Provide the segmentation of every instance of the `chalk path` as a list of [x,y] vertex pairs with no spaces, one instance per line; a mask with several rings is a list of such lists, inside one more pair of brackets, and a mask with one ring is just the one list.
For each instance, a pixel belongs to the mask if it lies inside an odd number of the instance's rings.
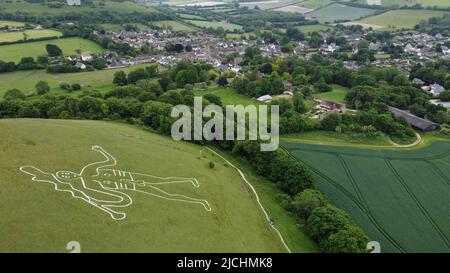
[[246,178],[243,172],[233,164],[221,155],[212,149],[208,147],[205,148],[207,149],[222,159],[228,164],[235,169],[236,169],[240,176],[246,183],[251,189],[256,198],[256,200],[260,208],[264,214],[269,225],[277,234],[286,250],[290,253],[292,253],[290,249],[287,245],[281,233],[274,225],[269,216],[267,212],[263,206],[260,201],[259,195],[257,193],[255,189],[252,185]]

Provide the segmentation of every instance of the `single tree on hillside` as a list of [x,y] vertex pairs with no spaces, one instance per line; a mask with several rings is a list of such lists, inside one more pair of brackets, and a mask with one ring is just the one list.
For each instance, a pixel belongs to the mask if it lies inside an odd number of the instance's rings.
[[61,56],[62,54],[62,50],[56,45],[52,44],[48,44],[47,43],[46,48],[48,55],[53,57],[56,56]]
[[128,85],[127,84],[127,76],[125,72],[123,71],[119,71],[115,73],[114,74],[113,84],[120,86]]
[[42,95],[48,93],[50,90],[50,88],[47,82],[45,81],[39,81],[35,86],[36,91],[38,95]]

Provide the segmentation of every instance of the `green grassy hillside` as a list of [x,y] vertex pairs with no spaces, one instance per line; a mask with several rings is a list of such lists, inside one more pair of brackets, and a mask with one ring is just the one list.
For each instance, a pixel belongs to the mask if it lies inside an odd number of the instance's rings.
[[23,0],[16,0],[12,1],[4,0],[0,0],[0,5],[5,12],[13,13],[20,12],[27,12],[33,14],[41,14],[45,13],[52,14],[58,14],[74,12],[104,11],[108,11],[122,13],[141,12],[152,11],[156,11],[149,7],[130,1],[125,1],[121,2],[115,1],[105,1],[104,6],[100,4],[101,1],[93,0],[95,7],[85,6],[70,6],[66,5],[60,8],[49,8],[48,6],[37,3],[30,3]]
[[[20,251],[35,252],[65,252],[68,241],[79,241],[83,252],[251,252],[285,252],[277,236],[273,233],[258,207],[251,193],[240,178],[237,172],[218,157],[196,145],[180,142],[122,124],[94,121],[38,120],[0,120],[0,155],[2,174],[0,180],[0,213],[3,219],[0,224],[0,252]],[[120,180],[120,189],[132,199],[132,205],[113,209],[127,215],[124,220],[115,220],[105,211],[86,201],[80,191],[95,199],[107,201],[105,196],[91,190],[93,183],[87,175],[83,176],[88,186],[84,187],[76,180],[71,181],[73,188],[68,188],[68,184],[58,183],[60,189],[71,189],[75,194],[75,198],[67,191],[56,191],[54,185],[40,181],[32,182],[31,176],[18,170],[21,166],[28,165],[49,173],[55,173],[60,170],[78,172],[89,163],[103,161],[104,157],[98,152],[90,148],[94,145],[99,145],[117,160],[117,165],[109,168],[129,172],[135,177],[145,174],[161,177],[177,177],[196,178],[200,186],[196,188],[190,183],[157,184],[156,187],[170,194],[208,201],[212,211],[208,211],[201,204],[169,200],[158,191],[153,191],[154,196],[142,192],[147,190],[138,185],[139,192],[131,190],[129,181]],[[314,243],[304,238],[301,245],[291,246],[295,251],[315,251]],[[50,175],[37,174],[40,180],[53,179]],[[209,168],[209,162],[214,162],[215,168]],[[170,178],[172,182],[181,179]]]
[[55,44],[59,46],[62,50],[65,56],[73,54],[76,54],[76,50],[80,50],[82,52],[87,52],[94,53],[101,52],[102,48],[97,44],[92,41],[84,39],[78,38],[65,38],[63,39],[56,39],[43,41],[5,45],[0,46],[0,60],[7,61],[11,61],[18,62],[23,57],[33,57],[35,58],[42,55],[47,55],[45,47],[48,44]]

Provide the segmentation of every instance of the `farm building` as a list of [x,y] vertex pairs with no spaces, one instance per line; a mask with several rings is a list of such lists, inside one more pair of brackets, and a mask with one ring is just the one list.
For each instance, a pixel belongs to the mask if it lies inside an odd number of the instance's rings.
[[388,107],[390,112],[397,118],[401,117],[405,118],[408,123],[412,126],[425,132],[432,131],[439,128],[441,126],[438,124],[430,121],[416,116],[406,111],[404,111],[394,107]]

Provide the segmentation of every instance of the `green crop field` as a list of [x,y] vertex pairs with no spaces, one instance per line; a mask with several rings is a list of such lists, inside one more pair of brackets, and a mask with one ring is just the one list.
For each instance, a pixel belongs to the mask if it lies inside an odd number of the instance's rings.
[[[240,178],[238,172],[219,157],[197,145],[174,141],[170,138],[150,133],[130,126],[117,123],[93,121],[44,120],[17,119],[0,121],[0,158],[3,162],[0,183],[0,212],[3,218],[0,224],[0,252],[66,252],[66,244],[70,241],[79,241],[83,252],[285,252],[277,235],[270,229],[251,192]],[[88,164],[99,162],[97,167],[113,170],[123,176],[132,177],[127,180],[121,179],[108,186],[107,181],[90,180],[99,169],[91,169]],[[56,179],[60,170],[78,172],[82,169],[83,185],[73,180],[63,183]],[[296,250],[312,251],[316,249],[313,243],[306,238]],[[143,179],[160,184],[137,184]],[[105,158],[109,158],[109,165],[104,166]],[[209,168],[209,162],[214,162],[215,168]],[[299,230],[293,223],[293,229]],[[158,180],[167,177],[171,179]]]
[[64,55],[76,54],[76,50],[80,50],[83,52],[97,53],[102,51],[102,48],[97,44],[89,40],[78,38],[65,38],[63,39],[58,39],[35,42],[14,44],[8,45],[4,45],[0,46],[0,60],[7,61],[11,61],[18,62],[23,57],[37,57],[43,55],[47,55],[45,48],[46,44],[55,44],[59,46],[62,50]]
[[341,4],[336,3],[316,10],[312,12],[305,14],[306,18],[314,19],[320,21],[318,22],[324,23],[329,22],[329,23],[342,20],[351,20],[358,19],[362,17],[370,15],[375,13],[376,11],[375,9],[359,8],[348,6]]
[[34,30],[28,30],[17,32],[0,32],[0,43],[3,42],[13,42],[23,40],[25,36],[28,39],[35,39],[49,37],[58,37],[62,36],[62,33],[58,31],[48,29],[38,30],[32,29]]
[[324,99],[338,102],[343,103],[345,103],[345,97],[348,91],[349,91],[348,88],[343,87],[343,86],[336,85],[332,85],[332,91],[328,92],[324,92],[314,93],[313,96],[318,99]]
[[446,141],[433,143],[425,148],[402,151],[396,150],[364,149],[321,145],[313,145],[296,142],[283,142],[282,146],[288,150],[291,155],[310,166],[315,174],[318,182],[318,188],[328,194],[336,205],[344,209],[351,214],[352,218],[376,241],[381,242],[381,252],[448,252],[450,248],[450,223],[449,219],[450,201],[450,142]]
[[411,29],[417,24],[424,20],[434,17],[442,16],[446,13],[441,11],[421,10],[393,10],[388,12],[370,17],[365,18],[357,22],[372,25],[381,26],[385,28],[392,29],[407,28]]
[[13,13],[26,11],[32,14],[40,14],[44,13],[57,14],[73,12],[108,11],[122,13],[141,12],[152,11],[156,11],[149,7],[143,5],[128,1],[119,2],[117,1],[105,1],[105,6],[101,6],[100,3],[102,1],[94,0],[95,8],[87,6],[82,6],[78,7],[66,5],[60,8],[50,8],[46,5],[42,5],[39,3],[30,3],[23,0],[16,0],[12,1],[4,0],[0,0],[0,5],[5,12]]
[[204,28],[210,28],[210,27],[215,29],[221,27],[225,30],[227,31],[242,30],[242,26],[240,25],[230,23],[222,22],[207,21],[195,20],[184,20],[196,26]]
[[[120,70],[127,72],[150,65],[148,64],[141,64],[139,65],[134,65],[126,68],[101,70],[89,72],[69,73],[64,73],[50,74],[43,70],[21,71],[0,74],[0,100],[3,100],[3,95],[8,89],[16,88],[27,94],[34,92],[36,83],[41,80],[47,81],[51,89],[50,92],[55,94],[60,93],[66,93],[68,92],[59,88],[60,83],[66,83],[71,84],[76,83],[81,84],[83,90],[89,89],[90,90],[97,90],[101,92],[110,91],[113,87],[112,81],[114,73]],[[78,92],[73,92],[72,95],[81,94]]]

